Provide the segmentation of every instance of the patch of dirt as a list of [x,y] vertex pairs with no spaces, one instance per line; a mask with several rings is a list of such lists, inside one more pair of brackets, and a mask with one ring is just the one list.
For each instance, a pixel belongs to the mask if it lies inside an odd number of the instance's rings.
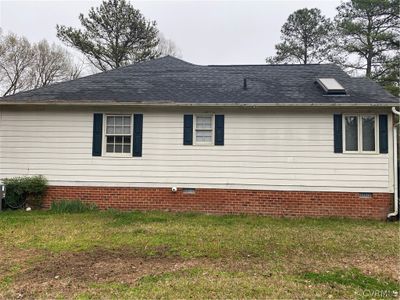
[[40,251],[35,249],[26,249],[26,250],[14,247],[1,247],[0,245],[0,262],[3,263],[6,261],[11,261],[9,260],[21,262],[33,257],[40,253]]
[[11,247],[7,248],[0,247],[0,281],[3,277],[11,275],[17,270],[25,269],[41,255],[41,251],[31,249],[29,250],[25,250]]
[[[200,262],[197,260],[185,260],[178,258],[163,257],[147,258],[139,257],[133,253],[128,249],[108,250],[100,248],[86,252],[78,252],[62,254],[49,254],[46,259],[21,273],[15,278],[15,282],[12,297],[19,298],[31,298],[38,295],[44,298],[57,296],[54,291],[68,297],[81,290],[87,288],[88,283],[92,283],[113,282],[127,284],[132,284],[142,277],[148,275],[155,275],[167,272],[172,272],[198,265]],[[165,249],[160,249],[160,254]]]

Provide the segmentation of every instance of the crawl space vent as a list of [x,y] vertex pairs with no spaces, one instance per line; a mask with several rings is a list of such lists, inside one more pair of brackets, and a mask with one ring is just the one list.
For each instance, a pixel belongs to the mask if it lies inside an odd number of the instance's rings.
[[363,193],[359,193],[359,197],[362,198],[372,198],[373,194],[372,193],[362,192]]
[[183,188],[182,191],[184,194],[194,194],[196,193],[195,188]]

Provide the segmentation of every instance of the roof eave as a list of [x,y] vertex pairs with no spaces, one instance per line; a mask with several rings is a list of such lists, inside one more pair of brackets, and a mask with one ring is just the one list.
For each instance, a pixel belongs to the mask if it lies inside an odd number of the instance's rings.
[[197,106],[210,107],[214,106],[237,107],[291,107],[300,107],[391,107],[400,105],[400,103],[336,103],[338,102],[330,103],[220,103],[216,102],[204,103],[189,103],[191,102],[184,103],[168,101],[159,101],[155,102],[143,101],[138,101],[132,102],[128,101],[124,102],[120,101],[87,101],[75,100],[77,101],[69,100],[64,101],[56,100],[32,100],[27,101],[21,100],[0,100],[0,106],[13,105],[21,106],[24,105],[49,105],[60,106],[64,105],[83,106],[167,106],[186,107]]

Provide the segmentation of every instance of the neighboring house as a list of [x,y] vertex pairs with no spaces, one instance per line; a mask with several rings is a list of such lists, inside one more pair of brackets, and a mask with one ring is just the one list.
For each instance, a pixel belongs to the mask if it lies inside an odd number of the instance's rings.
[[393,118],[391,108],[399,103],[397,99],[384,91],[378,84],[366,79],[351,78],[336,65],[255,65],[199,66],[170,57],[166,57],[22,93],[0,99],[0,178],[26,175],[43,174],[48,178],[50,185],[45,201],[47,208],[54,199],[78,199],[95,202],[102,208],[185,211],[197,211],[211,213],[250,213],[285,216],[343,216],[384,219],[392,208],[395,187]]

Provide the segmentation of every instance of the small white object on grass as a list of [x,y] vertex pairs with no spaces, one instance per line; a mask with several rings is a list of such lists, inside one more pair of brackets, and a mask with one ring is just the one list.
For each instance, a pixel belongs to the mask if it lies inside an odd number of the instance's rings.
[[31,211],[31,207],[27,207],[26,210],[27,211]]

